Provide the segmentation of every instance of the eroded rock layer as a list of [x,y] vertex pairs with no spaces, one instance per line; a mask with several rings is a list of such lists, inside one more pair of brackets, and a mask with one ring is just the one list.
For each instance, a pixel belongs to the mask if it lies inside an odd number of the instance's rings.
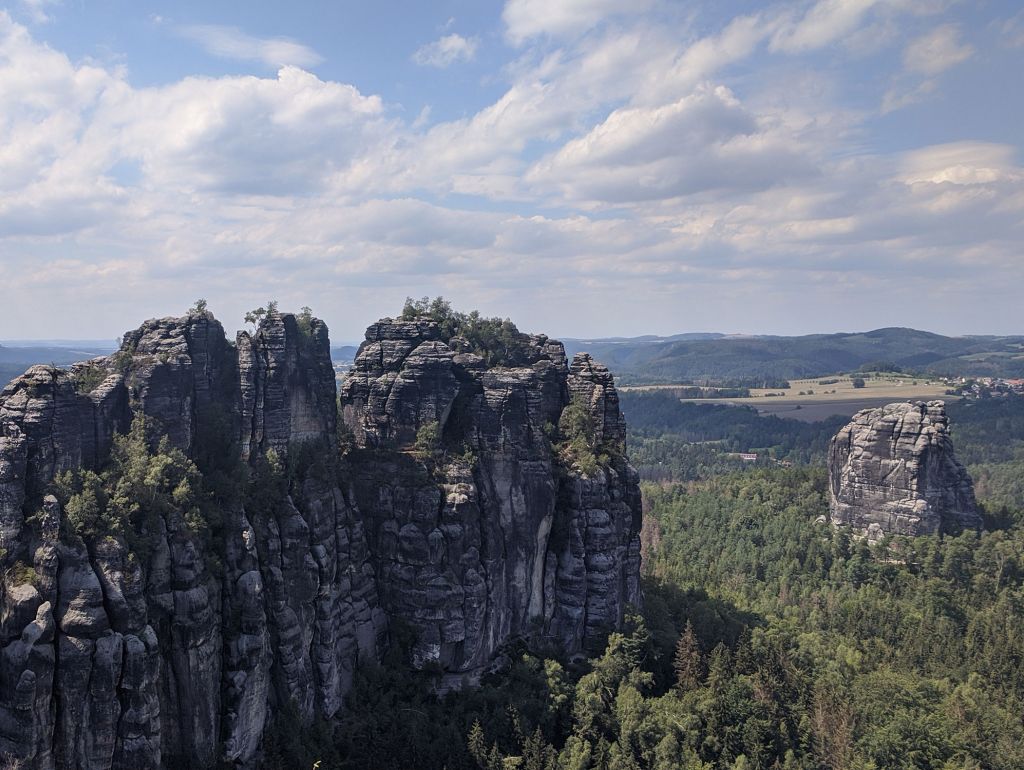
[[[430,320],[373,324],[342,394],[342,415],[358,446],[341,457],[336,392],[326,327],[316,319],[273,313],[231,345],[210,313],[194,311],[184,318],[153,320],[126,335],[120,352],[63,370],[38,365],[0,391],[0,757],[30,768],[207,766],[223,759],[245,766],[257,762],[264,732],[276,711],[288,705],[304,720],[337,715],[359,662],[377,659],[388,640],[388,616],[405,619],[418,636],[412,655],[418,666],[433,660],[453,675],[473,677],[512,636],[545,638],[574,653],[619,624],[626,603],[639,601],[639,495],[636,477],[624,457],[624,428],[611,375],[584,355],[568,364],[560,344],[535,336],[517,365],[490,369],[459,340],[445,341]],[[195,511],[141,502],[134,512],[144,531],[82,529],[53,491],[65,472],[103,471],[117,441],[141,415],[155,431],[153,451],[178,452],[205,474],[204,494],[217,498],[218,521],[196,527]],[[553,430],[574,397],[590,418],[599,461],[582,466],[560,451]],[[432,447],[423,450],[421,428],[437,424]]]
[[874,540],[886,534],[915,535],[958,532],[968,528],[980,528],[981,521],[970,476],[955,457],[943,401],[932,401],[927,403],[894,403],[883,407],[860,411],[832,440],[829,453],[829,469],[831,490],[830,509],[833,524],[848,526]]

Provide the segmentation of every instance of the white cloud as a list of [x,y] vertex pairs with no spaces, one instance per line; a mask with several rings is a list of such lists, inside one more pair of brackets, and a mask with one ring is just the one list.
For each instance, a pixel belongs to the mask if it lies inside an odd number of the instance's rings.
[[438,68],[445,68],[459,61],[471,61],[475,56],[479,43],[477,37],[467,38],[455,33],[451,33],[419,48],[413,55],[413,61],[422,66],[430,66]]
[[1017,48],[1024,47],[1024,10],[1007,19],[1000,24],[998,28],[1007,45]]
[[937,27],[927,34],[912,41],[907,47],[904,53],[904,65],[907,71],[931,77],[939,74],[969,59],[974,53],[973,47],[960,41],[960,31],[953,23]]
[[542,188],[555,188],[569,201],[618,203],[666,199],[703,193],[727,191],[734,193],[762,189],[811,172],[803,149],[783,133],[764,129],[726,87],[702,87],[691,95],[661,107],[618,109],[586,135],[572,141],[534,167],[525,178]]
[[627,3],[617,0],[507,0],[502,16],[509,39],[516,44],[521,44],[530,38],[542,35],[557,37],[571,37],[581,35],[606,18],[617,15],[638,15],[649,9],[653,4],[653,0],[631,0]]
[[0,190],[0,237],[31,233],[73,233],[143,215],[154,227],[203,201],[212,217],[217,196],[304,196],[324,187],[388,130],[379,97],[365,96],[349,85],[323,81],[296,67],[283,67],[275,78],[238,77],[185,79],[167,86],[133,89],[122,72],[68,61],[67,57],[33,40],[26,30],[0,12]]
[[906,184],[928,183],[932,184],[983,185],[1004,181],[1022,181],[1020,169],[1015,166],[1016,150],[1010,146],[985,142],[964,141],[932,146],[907,152],[902,159],[900,178]]
[[773,37],[772,44],[774,49],[791,53],[812,50],[831,44],[852,33],[859,27],[868,12],[880,4],[883,0],[818,0],[802,18],[794,18],[783,24]]
[[719,34],[706,36],[685,47],[667,71],[652,71],[643,93],[645,101],[670,99],[686,93],[730,64],[750,57],[758,47],[771,33],[774,23],[757,14],[733,18]]
[[318,189],[331,175],[363,152],[371,140],[383,108],[379,98],[362,96],[353,86],[319,80],[315,75],[294,67],[283,67],[275,79],[246,77],[212,79],[190,78],[163,88],[132,90],[97,121],[121,139],[123,156],[138,159],[151,182],[184,190],[204,189],[249,194],[286,195]]
[[319,64],[323,59],[319,54],[307,46],[290,39],[281,37],[269,38],[260,38],[249,35],[236,27],[217,25],[190,25],[181,27],[177,30],[182,36],[198,44],[209,54],[217,57],[247,61],[258,61],[270,67],[290,66],[307,67]]
[[887,90],[883,96],[881,107],[881,113],[886,114],[920,102],[936,91],[937,83],[933,78],[908,87],[904,84],[898,84]]
[[52,6],[59,5],[62,0],[20,0],[20,6],[34,23],[40,24],[50,22],[52,18],[47,11],[47,7]]
[[960,31],[956,25],[947,24],[940,26],[908,43],[903,53],[903,71],[895,77],[893,83],[883,96],[881,111],[885,114],[921,101],[938,90],[937,76],[949,69],[969,59],[974,53],[973,46],[960,42]]
[[[1007,288],[1024,282],[1020,251],[1024,177],[1013,147],[975,142],[948,143],[883,157],[872,151],[866,114],[837,102],[841,85],[830,65],[849,49],[823,50],[882,18],[894,39],[907,43],[890,2],[885,16],[862,5],[818,3],[799,15],[780,5],[724,21],[697,35],[695,27],[667,25],[656,15],[601,22],[624,5],[579,2],[544,6],[541,18],[517,26],[524,47],[503,71],[508,85],[495,101],[456,121],[386,109],[380,98],[289,64],[270,77],[189,77],[158,87],[135,87],[124,70],[68,60],[0,11],[0,256],[8,289],[2,319],[9,335],[22,315],[37,324],[40,292],[51,302],[119,329],[128,317],[176,312],[203,295],[228,319],[272,295],[292,307],[310,304],[331,322],[356,328],[394,307],[408,294],[440,293],[489,313],[525,317],[528,328],[589,334],[718,326],[720,318],[756,317],[761,329],[792,324],[795,297],[822,312],[855,306],[885,322],[906,323],[885,313],[929,312],[954,277],[962,292],[947,307],[959,319],[979,295],[995,298],[978,307],[1014,307]],[[897,95],[937,86],[928,57],[908,54]],[[874,79],[858,78],[858,88],[884,90],[893,74],[877,65]],[[566,330],[568,307],[585,326]],[[63,315],[47,315],[56,335]],[[559,26],[568,12],[580,25]],[[980,260],[994,269],[970,272]]]

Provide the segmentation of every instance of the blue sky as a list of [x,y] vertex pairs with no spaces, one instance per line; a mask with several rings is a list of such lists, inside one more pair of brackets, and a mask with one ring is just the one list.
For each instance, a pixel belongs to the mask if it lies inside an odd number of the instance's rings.
[[1024,333],[1020,296],[1024,281],[1024,92],[1024,6],[1008,0],[799,0],[795,2],[682,2],[675,0],[508,0],[501,2],[164,3],[19,0],[0,7],[0,267],[4,274],[0,338],[110,337],[154,315],[179,314],[202,296],[230,330],[239,327],[245,310],[275,297],[283,308],[314,307],[340,341],[357,339],[371,320],[399,311],[404,297],[443,294],[460,307],[513,318],[522,328],[566,337],[704,331],[793,334],[906,325],[948,333]]

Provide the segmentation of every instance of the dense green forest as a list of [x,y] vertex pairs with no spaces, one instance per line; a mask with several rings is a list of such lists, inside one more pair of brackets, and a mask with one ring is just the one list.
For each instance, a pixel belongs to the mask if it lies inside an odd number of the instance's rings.
[[947,404],[951,431],[959,458],[967,467],[974,481],[977,495],[984,504],[988,527],[1004,527],[1014,520],[1024,521],[1020,510],[1024,505],[1024,396],[1006,397],[956,401]]
[[[344,721],[303,731],[292,715],[284,714],[272,734],[268,758],[272,765],[371,768],[405,767],[498,770],[666,768],[937,769],[1024,768],[1024,499],[1019,488],[1024,471],[1024,398],[950,404],[956,447],[973,471],[989,474],[978,493],[989,510],[1003,505],[1001,516],[988,519],[991,531],[951,537],[889,538],[873,547],[827,525],[826,479],[816,428],[735,421],[735,408],[690,414],[687,431],[720,433],[729,441],[785,446],[791,430],[814,443],[810,464],[735,469],[712,463],[682,479],[645,484],[645,605],[588,660],[567,660],[540,639],[508,648],[506,666],[484,678],[483,687],[435,695],[436,672],[410,672],[400,638],[384,664],[359,672]],[[654,407],[633,419],[634,434],[651,441],[685,441],[675,410]]]
[[829,440],[848,419],[841,417],[811,423],[774,416],[761,416],[752,407],[684,402],[670,392],[656,391],[628,391],[620,394],[620,404],[627,421],[630,459],[645,480],[692,481],[741,469],[747,464],[734,453],[759,453],[758,465],[766,465],[778,461],[801,463],[823,463]]

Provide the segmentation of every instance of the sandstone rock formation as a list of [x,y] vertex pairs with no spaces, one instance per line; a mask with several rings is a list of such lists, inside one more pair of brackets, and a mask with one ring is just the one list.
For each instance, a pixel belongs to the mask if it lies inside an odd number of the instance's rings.
[[970,477],[955,457],[943,401],[933,401],[926,403],[896,403],[859,412],[832,440],[829,453],[830,507],[832,524],[849,526],[874,541],[886,534],[915,535],[958,532],[968,528],[980,528],[981,521]]
[[[435,660],[451,672],[478,672],[511,635],[544,636],[569,652],[580,650],[619,623],[626,603],[638,603],[640,505],[637,476],[624,458],[625,428],[611,374],[582,353],[568,366],[562,344],[534,336],[516,366],[488,370],[479,355],[453,350],[431,321],[383,321],[370,327],[341,393],[342,416],[362,448],[352,458],[357,506],[366,520],[382,601],[389,615],[403,617],[418,633],[417,660]],[[594,439],[616,459],[588,475],[563,465],[544,429],[554,426],[574,397],[587,408],[594,425]],[[434,476],[428,476],[408,452],[421,428],[436,422],[442,445],[456,449],[439,462]]]
[[[443,340],[435,323],[386,321],[371,326],[341,400],[344,419],[358,446],[340,458],[336,389],[326,328],[319,320],[274,313],[230,344],[212,314],[194,311],[185,317],[150,321],[126,335],[119,353],[65,370],[35,366],[0,392],[0,756],[30,768],[205,766],[221,759],[246,765],[258,760],[261,739],[276,709],[292,703],[302,719],[338,715],[357,665],[378,658],[388,642],[388,617],[402,617],[416,630],[415,662],[433,661],[455,676],[473,676],[514,636],[546,637],[570,652],[583,650],[621,622],[624,604],[639,601],[639,495],[636,476],[624,458],[624,428],[610,374],[583,355],[568,365],[560,343],[531,337],[528,357],[507,368],[489,368],[459,340]],[[104,469],[116,440],[140,414],[166,438],[160,451],[179,451],[213,482],[206,494],[218,496],[219,521],[197,531],[186,510],[139,507],[148,545],[139,552],[129,531],[83,532],[72,527],[52,484],[62,472]],[[573,397],[592,415],[595,445],[607,454],[586,472],[558,452],[550,434]],[[427,455],[415,445],[422,426],[437,425],[437,446]]]

